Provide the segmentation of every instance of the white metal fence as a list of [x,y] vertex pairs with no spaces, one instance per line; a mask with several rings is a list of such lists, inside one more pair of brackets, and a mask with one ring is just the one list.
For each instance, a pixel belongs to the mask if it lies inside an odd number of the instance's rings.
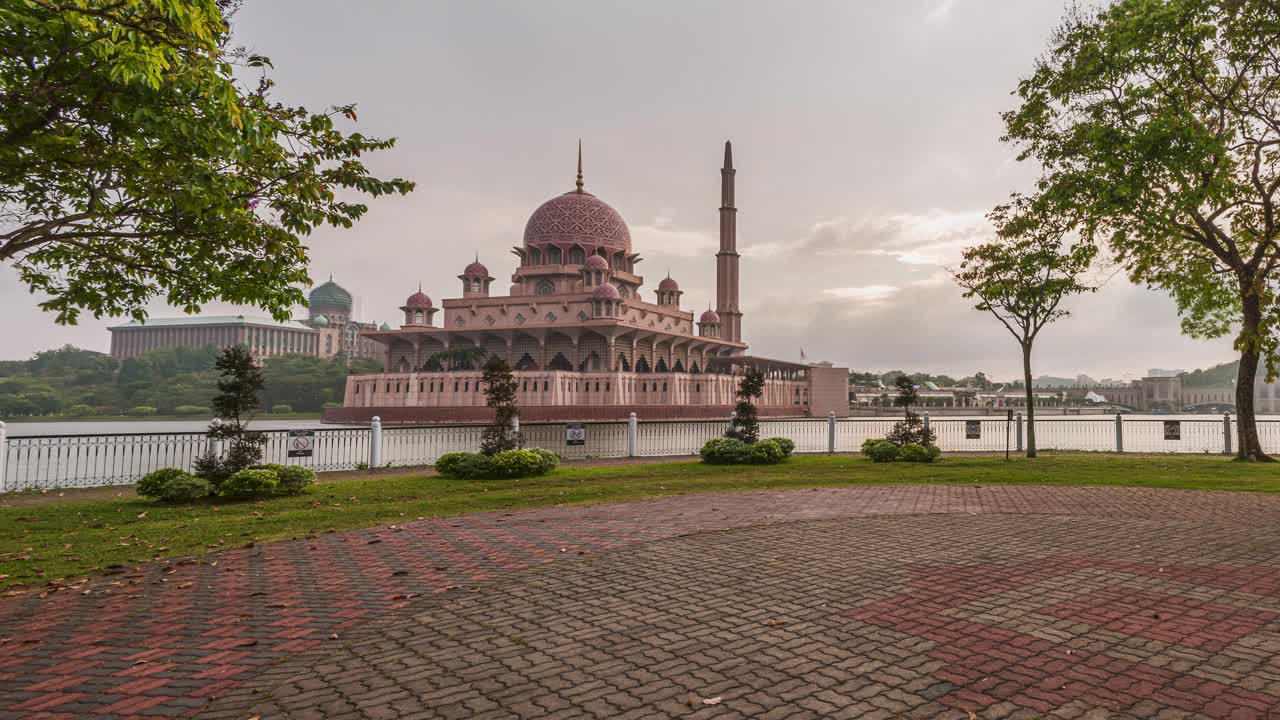
[[[196,458],[215,447],[202,432],[144,433],[6,437],[0,422],[0,492],[134,483],[149,471],[164,467],[190,469]],[[330,428],[313,430],[309,457],[288,457],[289,430],[268,430],[263,462],[303,464],[321,471],[348,470],[370,467],[430,465],[445,452],[477,450],[482,430],[480,425],[382,426],[376,421],[370,428]],[[1036,421],[1037,447],[1046,450],[1158,453],[1229,453],[1236,445],[1236,428],[1233,418],[1158,420],[1114,418],[1060,418]],[[548,448],[567,459],[680,456],[694,455],[707,440],[724,434],[728,421],[628,421],[585,423],[583,444],[567,444],[567,423],[524,424],[521,428],[526,447]],[[895,417],[762,420],[761,437],[790,437],[800,453],[857,452],[866,439],[883,437],[896,421]],[[940,418],[929,421],[944,452],[1021,451],[1027,429],[1020,415],[1013,418]],[[1280,420],[1258,420],[1264,450],[1280,453]]]

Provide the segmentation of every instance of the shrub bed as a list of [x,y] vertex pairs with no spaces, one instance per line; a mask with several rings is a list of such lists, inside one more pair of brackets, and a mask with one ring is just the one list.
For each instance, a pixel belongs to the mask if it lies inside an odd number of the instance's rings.
[[550,451],[539,448],[532,449],[518,449],[501,451],[490,456],[479,453],[461,452],[446,453],[436,461],[435,466],[438,473],[446,477],[458,479],[511,479],[544,475],[555,469],[560,463],[560,456]]
[[747,443],[735,438],[722,437],[708,440],[699,452],[704,463],[716,465],[777,464],[789,458],[794,450],[794,442],[787,438],[773,438],[763,439],[753,443]]
[[233,474],[216,487],[206,479],[176,468],[164,468],[148,474],[137,483],[136,490],[139,495],[171,503],[190,503],[205,497],[214,496],[229,499],[255,499],[279,495],[294,495],[302,493],[306,487],[314,483],[316,475],[312,469],[294,465],[264,464]]
[[887,439],[874,438],[865,440],[861,449],[862,454],[877,463],[902,462],[932,463],[940,457],[942,453],[939,447],[933,443],[925,444],[911,442],[899,444]]

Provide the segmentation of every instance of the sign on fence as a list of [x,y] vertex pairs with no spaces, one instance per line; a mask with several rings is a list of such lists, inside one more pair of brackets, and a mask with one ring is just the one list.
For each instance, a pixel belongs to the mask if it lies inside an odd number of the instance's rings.
[[585,423],[566,423],[566,446],[581,446],[585,445],[586,435]]
[[981,439],[981,420],[965,420],[965,439]]
[[1181,421],[1177,420],[1167,420],[1163,422],[1164,430],[1164,440],[1181,440]]
[[291,458],[306,457],[312,457],[314,448],[314,430],[290,430],[288,434],[287,456]]

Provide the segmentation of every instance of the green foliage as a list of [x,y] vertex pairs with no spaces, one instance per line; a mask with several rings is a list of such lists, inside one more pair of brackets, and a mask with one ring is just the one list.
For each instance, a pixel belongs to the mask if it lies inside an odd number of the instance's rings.
[[753,400],[760,398],[763,393],[765,378],[763,372],[753,367],[748,367],[739,383],[734,414],[730,421],[730,427],[725,436],[751,445],[759,439],[758,412]]
[[435,468],[442,476],[459,479],[510,478],[532,477],[547,474],[556,468],[560,462],[559,456],[544,449],[513,449],[499,452],[491,456],[480,453],[456,452],[443,454],[435,463]]
[[169,503],[191,503],[208,496],[212,493],[212,487],[208,481],[187,473],[172,478],[163,488],[158,498]]
[[222,483],[218,490],[218,495],[231,499],[249,499],[266,497],[276,493],[279,482],[276,472],[268,469],[244,469],[233,474]]
[[786,456],[789,456],[793,454],[795,449],[795,442],[789,438],[781,437],[776,437],[772,438],[768,438],[768,440],[777,444],[782,449]]
[[181,415],[199,415],[208,413],[210,411],[207,407],[196,405],[182,405],[174,407],[174,414]]
[[224,348],[214,363],[221,376],[217,383],[218,393],[212,398],[211,405],[217,415],[210,424],[207,433],[209,437],[224,442],[227,448],[221,456],[208,452],[194,462],[197,474],[210,481],[218,492],[222,493],[222,483],[243,470],[260,462],[266,437],[263,433],[249,430],[248,425],[254,412],[260,405],[259,395],[264,382],[262,373],[245,346],[237,345]]
[[128,415],[140,417],[147,416],[151,416],[157,414],[157,408],[151,406],[141,405],[130,408],[127,412]]
[[897,461],[900,451],[900,446],[887,440],[883,440],[876,443],[864,451],[872,461],[878,463],[887,463]]
[[868,438],[863,441],[860,450],[861,454],[869,458],[871,457],[871,453],[875,446],[885,441],[883,438]]
[[158,498],[162,497],[165,488],[173,479],[189,475],[190,474],[178,468],[162,468],[146,474],[135,484],[135,490],[139,496]]
[[310,468],[299,465],[286,465],[270,463],[254,465],[251,469],[260,470],[268,470],[274,473],[277,479],[276,493],[282,495],[294,495],[302,493],[306,487],[314,483],[317,474]]
[[314,112],[273,99],[269,59],[231,47],[227,0],[129,0],[73,3],[21,0],[0,5],[0,188],[0,263],[10,262],[31,290],[49,296],[40,306],[57,314],[58,322],[73,324],[84,310],[95,316],[144,315],[147,302],[157,297],[192,312],[211,300],[262,307],[283,321],[292,307],[303,303],[308,251],[302,238],[319,226],[349,227],[368,211],[357,197],[410,192],[410,181],[373,177],[362,161],[371,152],[391,148],[395,141],[369,137],[341,128],[356,121],[355,106],[343,105]]
[[698,453],[705,464],[722,465],[774,464],[782,462],[788,458],[794,448],[794,443],[788,439],[776,438],[761,440],[754,443],[746,443],[735,438],[722,437],[709,439]]
[[75,417],[90,417],[98,414],[95,408],[86,404],[77,404],[70,407],[66,410],[66,414]]
[[776,440],[765,439],[758,441],[750,446],[750,463],[757,465],[764,465],[781,463],[787,459],[788,454]]
[[1239,361],[1220,364],[1206,369],[1197,369],[1181,376],[1181,382],[1184,387],[1219,387],[1232,385],[1237,379],[1239,372]]
[[518,386],[510,367],[504,359],[495,355],[488,360],[484,368],[482,379],[487,406],[494,410],[494,421],[483,430],[480,449],[483,454],[491,456],[520,448],[523,444],[522,437],[513,427],[518,414],[518,408],[516,400]]
[[926,447],[922,445],[913,443],[900,446],[897,460],[904,462],[926,463],[932,462],[934,458]]
[[271,406],[270,412],[273,414],[289,414],[293,412],[293,410],[291,406],[287,404],[277,404]]
[[[1253,407],[1256,372],[1261,360],[1272,378],[1280,361],[1280,222],[1276,195],[1280,182],[1280,123],[1274,122],[1280,101],[1280,65],[1273,59],[1280,18],[1273,3],[1250,0],[1125,0],[1087,9],[1074,8],[1050,40],[1049,49],[1017,87],[1020,107],[1004,114],[1005,140],[1017,146],[1020,160],[1034,160],[1042,169],[1029,218],[1062,217],[1088,241],[1106,245],[1134,283],[1163,288],[1175,298],[1185,334],[1202,338],[1232,336],[1240,358],[1237,394],[1241,459],[1264,459]],[[1015,222],[1006,232],[1017,234],[1023,229]]]

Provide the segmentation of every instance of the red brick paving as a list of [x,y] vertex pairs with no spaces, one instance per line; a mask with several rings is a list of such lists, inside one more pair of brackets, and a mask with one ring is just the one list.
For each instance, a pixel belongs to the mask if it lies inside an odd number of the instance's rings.
[[[325,705],[281,702],[268,717],[444,717],[446,711],[469,717],[688,716],[687,696],[673,701],[668,691],[683,682],[699,693],[717,690],[711,678],[741,658],[774,652],[771,662],[753,662],[743,695],[697,709],[693,717],[882,716],[981,711],[984,718],[1055,712],[1062,716],[1263,718],[1280,707],[1280,535],[1280,497],[1256,494],[1101,488],[913,486],[684,496],[642,503],[472,515],[320,536],[133,568],[42,599],[33,595],[0,601],[0,718],[235,716],[255,704],[250,689],[328,698]],[[528,581],[529,569],[551,561],[571,561],[550,575],[604,568],[571,598],[590,598],[628,612],[611,578],[637,572],[628,553],[671,552],[695,564],[700,553],[727,552],[723,565],[737,564],[732,543],[764,542],[750,533],[769,533],[766,548],[794,545],[809,567],[833,560],[820,531],[849,537],[853,545],[838,557],[846,584],[841,612],[816,611],[824,632],[810,637],[765,626],[765,634],[726,632],[721,645],[684,656],[693,628],[672,629],[667,647],[618,656],[627,638],[591,640],[595,665],[546,671],[572,687],[552,690],[537,663],[494,679],[472,668],[476,682],[494,680],[491,692],[458,691],[426,671],[459,672],[446,663],[424,666],[414,688],[395,686],[430,654],[418,649],[378,662],[374,679],[338,666],[305,682],[293,678],[333,657],[350,659],[352,643],[373,641],[423,612],[462,613],[461,607]],[[687,581],[697,568],[645,564],[654,579],[633,594],[638,607],[657,598],[723,623],[721,604]],[[749,564],[716,588],[727,600],[748,586],[766,596],[784,576],[795,587],[816,589],[828,580]],[[1027,514],[1068,516],[1088,520],[1050,548],[1038,540],[1064,531]],[[968,554],[925,558],[913,548],[951,539]],[[985,558],[984,541],[965,528],[977,523],[1006,541]],[[875,562],[848,564],[859,547],[875,548]],[[854,523],[840,518],[933,514],[942,518],[878,518]],[[611,661],[627,682],[607,674]],[[517,610],[505,600],[493,612]],[[422,634],[412,623],[396,631]],[[466,642],[493,643],[472,633]],[[1126,547],[1140,537],[1146,549]]]

